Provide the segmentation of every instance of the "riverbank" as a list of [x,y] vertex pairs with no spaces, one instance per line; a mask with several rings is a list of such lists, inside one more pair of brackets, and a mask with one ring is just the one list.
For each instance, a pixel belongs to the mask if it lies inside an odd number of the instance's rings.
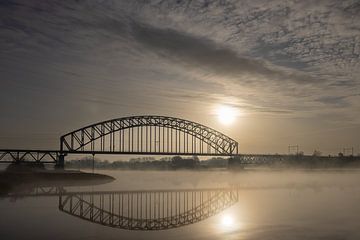
[[73,170],[53,169],[49,170],[42,167],[37,167],[22,165],[11,165],[5,170],[0,172],[0,195],[5,195],[12,192],[30,191],[35,188],[44,187],[56,187],[79,186],[86,186],[104,184],[111,182],[115,180],[115,178],[104,174],[84,172]]

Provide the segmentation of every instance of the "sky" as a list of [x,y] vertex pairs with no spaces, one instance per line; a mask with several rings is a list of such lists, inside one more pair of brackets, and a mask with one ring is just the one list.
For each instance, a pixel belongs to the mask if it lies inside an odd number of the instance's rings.
[[[0,110],[0,148],[18,148],[57,149],[61,135],[86,125],[108,119],[136,115],[154,114],[184,118],[212,127],[239,141],[239,153],[287,153],[288,145],[299,145],[300,150],[310,155],[316,149],[325,154],[337,154],[345,147],[354,147],[355,154],[360,151],[360,1],[275,1],[255,0],[245,1],[67,1],[1,0],[0,5]],[[230,124],[223,124],[216,115],[219,106],[227,106],[237,113],[235,121]]]

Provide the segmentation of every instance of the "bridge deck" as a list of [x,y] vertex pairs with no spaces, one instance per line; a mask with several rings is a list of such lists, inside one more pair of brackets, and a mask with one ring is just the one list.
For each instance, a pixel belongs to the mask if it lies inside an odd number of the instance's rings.
[[[131,152],[107,151],[68,151],[50,150],[28,149],[0,149],[0,163],[27,162],[55,163],[59,163],[59,157],[64,156],[70,154],[86,154],[97,155],[101,154],[126,155],[166,155],[173,156],[177,155],[184,156],[193,156],[193,153],[164,152],[139,152],[135,151]],[[259,154],[238,154],[234,155],[221,153],[199,153],[195,156],[215,156],[232,157],[236,163],[245,164],[258,164],[271,163],[277,161],[282,162],[287,155],[283,155]]]

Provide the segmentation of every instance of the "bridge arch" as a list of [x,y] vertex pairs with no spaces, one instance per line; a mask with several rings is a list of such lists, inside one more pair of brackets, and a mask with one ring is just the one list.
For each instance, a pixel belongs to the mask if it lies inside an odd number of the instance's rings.
[[124,154],[142,154],[165,155],[220,155],[229,156],[238,154],[238,144],[236,141],[222,133],[211,128],[198,123],[183,119],[172,117],[149,115],[143,116],[135,116],[113,119],[93,124],[76,130],[61,136],[60,141],[60,152],[65,153],[86,153],[97,154],[101,153]]

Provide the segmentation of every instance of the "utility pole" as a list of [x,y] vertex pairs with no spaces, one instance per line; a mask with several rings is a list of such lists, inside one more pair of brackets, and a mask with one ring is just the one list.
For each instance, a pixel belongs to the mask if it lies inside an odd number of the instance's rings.
[[92,155],[92,173],[94,173],[94,164],[95,166],[94,162],[94,158],[95,154],[93,152]]
[[349,152],[350,153],[351,151],[351,156],[355,155],[354,154],[354,148],[352,147],[344,147],[342,152],[345,157],[346,155],[346,153]]
[[299,152],[299,145],[289,145],[288,148],[288,155],[290,155],[292,151],[292,150],[296,149],[296,154],[300,153]]

